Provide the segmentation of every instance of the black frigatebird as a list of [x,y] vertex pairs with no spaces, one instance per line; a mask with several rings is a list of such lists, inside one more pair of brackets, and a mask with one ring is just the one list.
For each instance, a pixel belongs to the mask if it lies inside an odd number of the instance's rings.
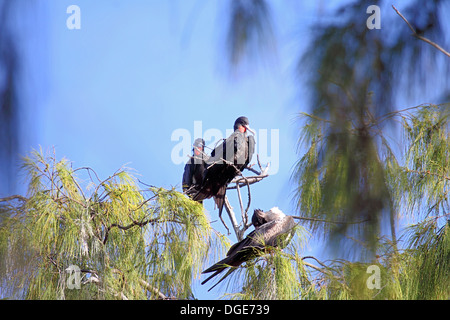
[[204,152],[205,141],[200,138],[195,140],[193,146],[192,155],[185,165],[184,170],[182,181],[182,186],[184,193],[191,197],[198,193],[202,185],[204,174],[205,174],[206,166],[205,160],[209,158]]
[[255,149],[255,141],[253,135],[248,135],[248,131],[255,134],[249,127],[249,122],[247,117],[241,116],[235,120],[234,127],[234,131],[222,144],[218,146],[212,151],[211,156],[206,162],[208,166],[206,170],[201,188],[193,197],[194,200],[199,201],[213,197],[219,210],[219,217],[221,218],[225,197],[227,185],[248,166],[251,160]]
[[212,287],[208,291],[212,289],[240,266],[241,264],[254,258],[263,252],[266,246],[285,248],[290,241],[293,235],[293,230],[296,225],[292,216],[286,215],[276,207],[275,207],[266,212],[256,209],[252,217],[252,222],[255,228],[246,238],[238,242],[231,247],[228,252],[226,258],[216,263],[202,272],[203,273],[215,272],[202,282],[202,285],[228,268],[230,268],[226,274]]

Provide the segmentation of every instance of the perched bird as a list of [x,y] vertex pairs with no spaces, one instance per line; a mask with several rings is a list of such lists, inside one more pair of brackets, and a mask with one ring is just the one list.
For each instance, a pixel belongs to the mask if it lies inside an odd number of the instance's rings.
[[228,268],[230,268],[226,274],[212,287],[208,291],[212,289],[234,271],[243,263],[252,259],[262,253],[266,246],[285,248],[290,241],[293,235],[293,230],[296,225],[292,216],[286,215],[276,207],[275,207],[266,212],[256,209],[252,217],[252,222],[255,228],[246,238],[233,245],[229,250],[226,257],[205,270],[201,273],[214,273],[201,283],[202,285]]
[[205,141],[200,138],[195,140],[193,145],[192,156],[185,165],[184,170],[182,181],[182,187],[184,192],[191,197],[197,193],[202,185],[204,174],[205,174],[206,166],[205,160],[209,158],[204,152]]
[[222,144],[218,146],[212,151],[211,156],[206,162],[207,166],[202,185],[200,189],[193,197],[194,200],[199,201],[213,197],[219,210],[219,217],[221,217],[224,203],[227,185],[248,166],[251,160],[255,149],[255,142],[253,134],[249,136],[247,132],[255,133],[249,127],[249,122],[247,117],[242,116],[237,118],[234,124],[234,131]]

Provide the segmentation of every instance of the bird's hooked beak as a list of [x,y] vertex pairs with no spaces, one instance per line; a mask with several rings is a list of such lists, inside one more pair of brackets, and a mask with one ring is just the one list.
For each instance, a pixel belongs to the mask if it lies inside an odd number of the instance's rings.
[[255,134],[255,132],[247,125],[243,125],[246,129],[247,130],[253,134],[254,136]]

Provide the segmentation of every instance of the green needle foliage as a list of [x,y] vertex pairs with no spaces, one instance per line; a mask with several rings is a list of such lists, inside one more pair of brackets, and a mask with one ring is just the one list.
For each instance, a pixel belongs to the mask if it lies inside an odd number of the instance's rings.
[[[304,124],[301,143],[307,146],[307,150],[296,165],[296,170],[293,177],[298,186],[296,196],[298,210],[306,217],[312,218],[310,225],[313,231],[320,232],[334,248],[339,247],[348,240],[341,235],[356,238],[365,242],[367,246],[374,250],[376,245],[376,237],[380,228],[380,220],[391,210],[391,206],[387,182],[385,178],[383,165],[379,158],[374,134],[368,130],[360,130],[352,125],[351,121],[347,121],[347,126],[338,127],[334,121],[325,120],[311,115],[301,114],[306,123]],[[318,222],[314,219],[326,220],[330,223]]]
[[[353,190],[351,184],[345,184],[351,171],[356,172],[360,167],[351,161],[350,156],[338,152],[332,157],[325,144],[329,137],[323,134],[332,123],[310,115],[304,115],[306,121],[304,139],[307,143],[308,149],[298,163],[296,173],[293,177],[298,182],[297,197],[299,211],[308,222],[313,233],[318,234],[327,240],[326,247],[336,249],[334,241],[352,241],[356,246],[339,248],[338,252],[360,250],[363,263],[337,259],[315,270],[312,278],[316,285],[309,293],[313,298],[340,299],[448,299],[450,295],[449,215],[450,167],[450,121],[448,104],[438,105],[425,105],[387,114],[380,121],[390,118],[400,118],[402,125],[403,149],[396,154],[381,130],[374,130],[372,140],[381,142],[379,146],[373,147],[372,160],[374,164],[368,171],[373,171],[368,187],[375,199],[387,197],[390,209],[394,216],[380,214],[374,229],[372,219],[356,221],[359,216],[354,216],[347,207],[355,203],[355,199],[351,199]],[[379,266],[381,282],[380,287],[373,289],[366,285],[369,265]],[[401,236],[397,236],[400,215],[412,223],[402,230]],[[360,134],[349,127],[348,136]],[[360,186],[368,182],[361,181]]]
[[[24,159],[24,167],[30,178],[27,200],[19,206],[4,207],[9,213],[2,222],[1,235],[2,264],[1,275],[4,284],[22,289],[7,293],[30,299],[111,299],[192,298],[192,283],[194,276],[198,275],[212,243],[211,228],[201,205],[192,201],[177,191],[151,187],[141,190],[136,181],[126,170],[121,169],[105,180],[100,180],[91,168],[72,169],[70,162],[64,159],[57,162],[54,156],[44,156],[42,152],[34,152]],[[66,269],[73,265],[78,266],[81,271],[81,288],[77,290],[68,288],[69,273]],[[88,178],[84,181],[79,177],[82,173]],[[80,186],[87,183],[86,189]]]
[[[450,145],[448,105],[424,105],[388,114],[380,119],[397,118],[402,122],[404,150],[394,152],[381,130],[374,130],[372,140],[381,143],[373,147],[374,164],[366,169],[371,181],[382,181],[383,190],[381,194],[376,184],[367,183],[372,197],[387,196],[390,209],[396,215],[379,215],[375,229],[349,210],[354,200],[344,191],[353,185],[344,183],[351,171],[345,163],[351,160],[349,155],[336,153],[334,159],[324,151],[325,132],[329,122],[307,114],[304,141],[310,145],[301,159],[295,177],[298,182],[298,206],[303,214],[300,218],[309,228],[298,225],[293,238],[285,249],[268,247],[235,270],[218,288],[225,288],[224,297],[235,299],[450,299],[450,225],[449,221]],[[24,168],[30,177],[27,197],[16,196],[0,199],[0,276],[2,297],[34,299],[146,299],[193,298],[193,282],[206,265],[221,258],[229,244],[226,237],[216,235],[200,205],[179,192],[146,185],[143,190],[127,170],[121,169],[102,181],[90,167],[73,169],[70,162],[64,159],[56,161],[54,155],[48,156],[36,151],[24,159]],[[329,241],[352,241],[355,247],[344,250],[359,252],[361,259],[335,259],[323,262],[312,256],[302,256],[310,234]],[[72,287],[73,274],[67,270],[75,265],[80,269],[81,286],[77,290]],[[399,225],[400,215],[411,223],[405,227]],[[378,273],[374,279],[371,270],[375,267]],[[340,186],[335,192],[329,183]],[[350,126],[348,135],[357,134]]]
[[404,255],[408,258],[409,268],[409,276],[404,279],[404,286],[407,290],[408,298],[417,299],[448,299],[450,295],[450,222],[437,229],[437,224],[435,219],[431,219],[422,222],[410,228],[409,248]]

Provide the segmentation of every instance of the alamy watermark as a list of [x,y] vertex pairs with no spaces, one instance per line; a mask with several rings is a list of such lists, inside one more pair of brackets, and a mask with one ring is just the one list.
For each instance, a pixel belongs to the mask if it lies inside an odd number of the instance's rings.
[[77,29],[77,30],[81,29],[81,10],[79,6],[75,5],[71,5],[67,7],[66,13],[71,15],[67,18],[66,23],[66,25],[69,30],[72,30]]
[[376,5],[371,5],[367,7],[366,13],[371,15],[367,18],[366,23],[367,28],[371,30],[374,29],[381,29],[381,18],[380,7]]
[[69,275],[66,281],[66,287],[69,289],[81,289],[81,272],[80,268],[76,265],[70,265],[69,267],[64,270],[69,274]]
[[368,289],[381,289],[381,278],[380,267],[376,265],[371,265],[367,267],[366,273],[371,274],[366,281],[366,285]]
[[[171,153],[171,160],[176,165],[185,164],[192,153],[193,143],[196,138],[203,138],[206,144],[205,153],[209,155],[212,150],[233,133],[233,129],[228,129],[224,132],[216,128],[209,128],[204,131],[203,125],[203,121],[194,121],[192,131],[185,128],[179,128],[174,130],[171,135],[171,141],[177,142],[173,147]],[[256,162],[256,156],[258,154],[262,163],[270,163],[270,174],[273,175],[277,173],[279,169],[279,129],[260,129],[255,130],[255,142],[256,140],[255,151],[252,159],[252,163]]]
[[[66,25],[69,30],[77,30],[81,29],[81,10],[79,6],[74,4],[67,7],[66,13],[71,15],[66,19]],[[366,8],[366,13],[371,15],[366,19],[366,25],[368,29],[372,30],[373,29],[381,29],[381,20],[380,7],[376,5],[371,5]]]

